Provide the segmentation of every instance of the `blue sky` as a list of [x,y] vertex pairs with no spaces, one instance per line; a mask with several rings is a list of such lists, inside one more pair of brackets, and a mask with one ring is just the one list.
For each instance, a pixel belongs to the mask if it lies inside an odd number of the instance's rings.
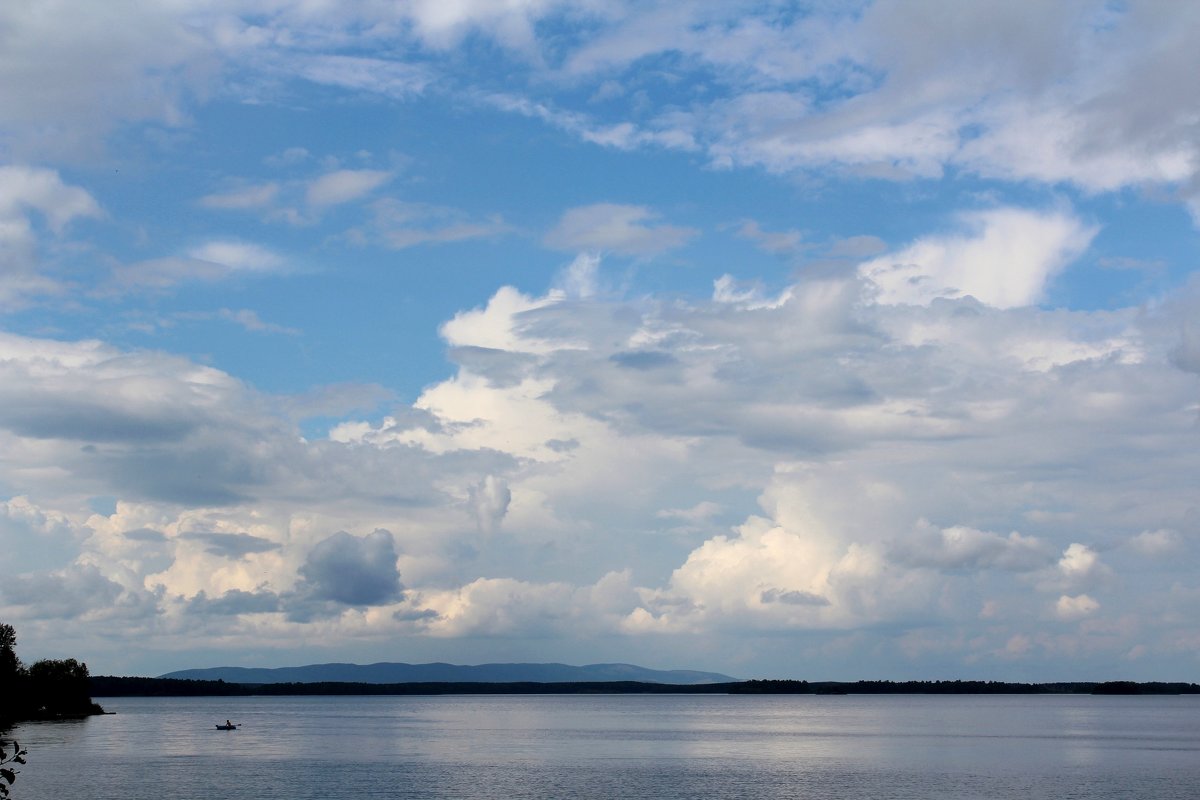
[[814,678],[1191,679],[1197,667],[1197,503],[1200,328],[1196,11],[1163,3],[634,3],[563,0],[363,3],[183,0],[159,7],[18,1],[0,16],[0,541],[0,618],[17,626],[22,656],[82,656],[95,672],[143,674],[214,664],[279,665],[325,661],[625,661],[751,676]]

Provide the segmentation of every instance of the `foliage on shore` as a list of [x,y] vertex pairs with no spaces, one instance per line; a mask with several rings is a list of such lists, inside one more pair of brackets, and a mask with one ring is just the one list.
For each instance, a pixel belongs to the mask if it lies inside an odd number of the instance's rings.
[[86,664],[73,659],[42,659],[26,667],[15,654],[16,636],[13,626],[0,622],[0,729],[12,723],[26,720],[71,718],[103,713],[103,709],[91,700],[88,668]]
[[15,767],[26,763],[23,757],[28,753],[14,740],[11,745],[12,751],[10,755],[9,747],[4,741],[0,739],[0,800],[4,800],[10,797],[11,792],[10,787],[15,782],[18,771]]

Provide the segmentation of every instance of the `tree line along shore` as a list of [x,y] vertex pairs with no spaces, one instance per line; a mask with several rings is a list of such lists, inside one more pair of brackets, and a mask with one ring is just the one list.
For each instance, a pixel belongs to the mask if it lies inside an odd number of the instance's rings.
[[1177,682],[1141,682],[1119,681],[1097,682],[1019,683],[992,681],[901,681],[812,682],[801,680],[754,680],[694,685],[662,684],[631,681],[554,683],[526,682],[491,683],[483,682],[426,682],[385,684],[334,682],[249,684],[204,680],[113,676],[94,676],[88,680],[91,697],[227,696],[399,695],[674,694],[718,694],[741,695],[799,694],[822,695],[862,694],[929,694],[936,695],[981,694],[1039,695],[1048,694],[1153,695],[1200,694],[1200,684]]

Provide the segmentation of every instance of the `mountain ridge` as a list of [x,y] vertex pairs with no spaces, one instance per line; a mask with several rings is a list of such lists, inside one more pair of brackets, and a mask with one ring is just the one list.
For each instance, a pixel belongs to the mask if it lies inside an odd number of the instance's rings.
[[626,663],[607,663],[576,666],[559,663],[492,663],[476,665],[458,665],[442,662],[415,664],[400,662],[380,662],[364,665],[350,663],[333,662],[292,667],[264,668],[228,666],[179,670],[163,674],[160,678],[198,680],[223,680],[229,683],[250,684],[340,682],[379,684],[429,682],[488,683],[523,682],[584,682],[629,681],[683,685],[736,682],[735,678],[718,673],[692,670],[657,670]]

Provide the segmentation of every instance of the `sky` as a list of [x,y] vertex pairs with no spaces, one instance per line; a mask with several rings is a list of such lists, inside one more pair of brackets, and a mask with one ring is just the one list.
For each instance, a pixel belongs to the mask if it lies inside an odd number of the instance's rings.
[[1200,186],[1200,5],[1166,0],[870,1],[342,0],[11,0],[0,5],[0,620],[15,625],[21,658],[79,657],[97,674],[153,675],[188,667],[390,661],[631,663],[757,677],[817,679],[1196,680],[1200,675]]

